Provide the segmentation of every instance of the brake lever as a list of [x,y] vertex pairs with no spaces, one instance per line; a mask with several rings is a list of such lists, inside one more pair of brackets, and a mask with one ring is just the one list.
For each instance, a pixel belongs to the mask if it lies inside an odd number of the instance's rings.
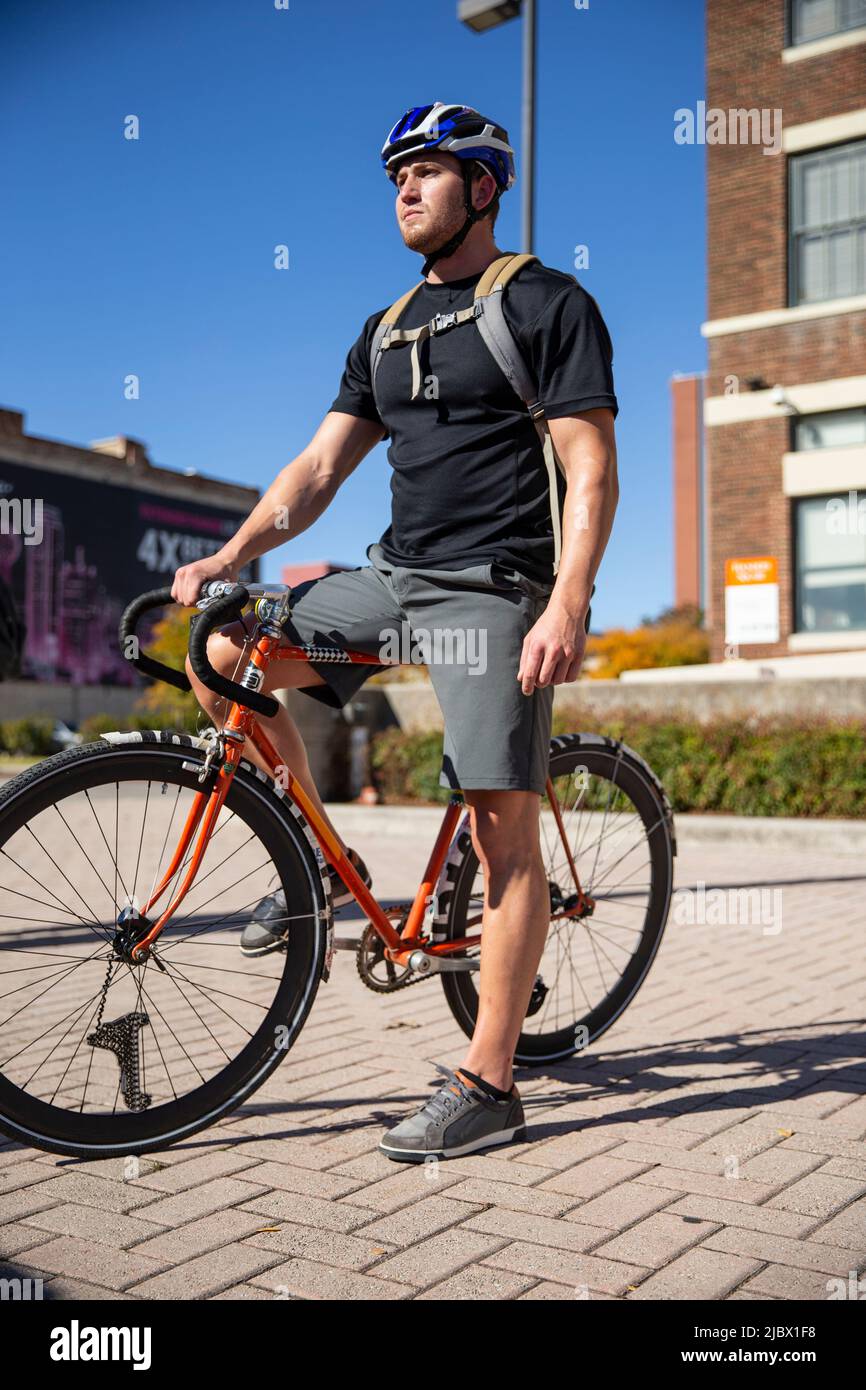
[[216,601],[237,588],[242,587],[237,581],[209,581],[207,586],[210,592],[197,600],[194,606],[201,612],[206,611]]

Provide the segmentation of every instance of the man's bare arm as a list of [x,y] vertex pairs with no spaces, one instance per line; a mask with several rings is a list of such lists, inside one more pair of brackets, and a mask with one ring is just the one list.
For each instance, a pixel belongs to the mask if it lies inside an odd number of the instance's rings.
[[611,532],[619,494],[613,412],[606,408],[599,408],[577,415],[549,421],[553,444],[564,468],[567,482],[563,520],[562,549],[559,568],[551,599],[581,623],[585,620],[593,584]]
[[327,414],[310,442],[278,475],[233,537],[214,555],[182,567],[176,573],[171,595],[181,604],[192,606],[197,600],[202,584],[212,579],[236,579],[243,566],[303,532],[322,514],[343,482],[386,433],[378,423],[332,410]]
[[526,636],[518,676],[527,695],[537,685],[568,683],[578,677],[585,649],[585,621],[593,583],[609,538],[619,495],[613,413],[609,408],[600,408],[549,421],[552,440],[565,472],[567,485],[563,514],[562,545],[558,574],[545,612]]

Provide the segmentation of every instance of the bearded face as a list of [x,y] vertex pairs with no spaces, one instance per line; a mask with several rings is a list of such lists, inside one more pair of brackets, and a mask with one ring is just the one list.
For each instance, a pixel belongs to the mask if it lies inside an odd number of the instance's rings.
[[[396,213],[401,234],[408,249],[426,255],[442,245],[462,227],[466,217],[462,164],[455,156],[439,154],[425,159],[408,158],[398,167]],[[485,206],[495,192],[496,186],[492,175],[479,169],[478,177],[473,179],[473,193],[476,205]]]

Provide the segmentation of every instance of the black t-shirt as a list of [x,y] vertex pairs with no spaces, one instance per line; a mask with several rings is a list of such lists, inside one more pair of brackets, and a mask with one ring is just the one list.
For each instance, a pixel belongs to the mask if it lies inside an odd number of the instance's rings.
[[[390,438],[392,521],[379,542],[387,561],[397,566],[452,569],[498,560],[533,579],[552,584],[553,546],[548,475],[538,434],[524,406],[487,349],[473,320],[450,328],[421,343],[421,389],[412,401],[411,344],[392,347],[382,354],[376,380],[377,409],[370,383],[370,343],[384,308],[371,315],[348,355],[338,395],[329,409],[379,422]],[[548,419],[601,407],[618,410],[613,384],[611,339],[597,304],[572,276],[534,262],[526,265],[504,290],[504,314],[536,383]],[[402,314],[397,327],[418,328],[434,316],[471,306],[479,274],[445,284],[423,284]],[[557,469],[561,517],[566,483]]]

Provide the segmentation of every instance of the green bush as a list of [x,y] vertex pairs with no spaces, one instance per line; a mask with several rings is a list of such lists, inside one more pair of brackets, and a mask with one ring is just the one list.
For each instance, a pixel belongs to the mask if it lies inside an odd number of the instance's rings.
[[[609,720],[592,729],[622,740],[642,756],[663,782],[675,811],[767,816],[866,818],[866,720],[721,720],[705,726],[671,719]],[[383,802],[445,802],[449,791],[438,786],[442,744],[441,732],[409,735],[393,729],[374,737],[372,749],[373,776]],[[560,714],[554,718],[554,734],[567,733],[576,726]]]
[[446,804],[451,793],[449,788],[439,786],[438,781],[442,755],[442,733],[434,732],[410,735],[393,728],[373,737],[371,744],[371,762],[373,779],[382,800],[388,802],[413,801]]
[[169,728],[179,731],[196,732],[197,728],[195,715],[199,718],[203,727],[206,723],[204,714],[197,707],[192,719],[181,717],[163,721],[155,717],[153,711],[137,711],[125,716],[102,714],[92,716],[82,722],[79,731],[85,743],[95,741],[107,732],[157,728]]
[[55,721],[51,716],[32,716],[23,718],[1,721],[0,726],[0,745],[4,753],[21,756],[45,756],[51,753],[53,732]]

